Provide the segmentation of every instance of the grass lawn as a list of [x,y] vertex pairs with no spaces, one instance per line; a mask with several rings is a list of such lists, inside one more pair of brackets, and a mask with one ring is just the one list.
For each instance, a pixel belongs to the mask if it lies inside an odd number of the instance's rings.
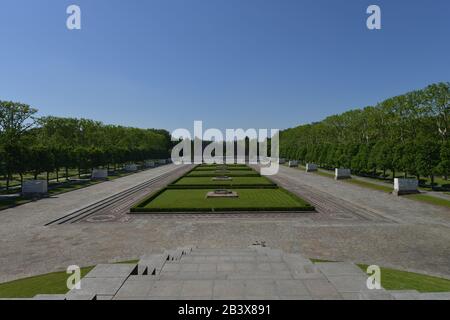
[[[416,290],[420,292],[450,292],[450,280],[416,273],[381,267],[381,285],[388,290]],[[359,264],[358,266],[365,272],[368,266],[367,265]]]
[[[223,168],[219,167],[197,167],[193,170],[196,171],[214,171],[218,170],[219,171],[223,170]],[[243,171],[253,170],[249,167],[236,167],[226,166],[226,170],[234,171],[239,170],[245,170]]]
[[238,193],[239,198],[206,198],[206,193],[215,189],[167,189],[160,193],[155,198],[151,197],[132,208],[132,212],[156,212],[185,211],[189,212],[196,211],[238,211],[242,210],[257,211],[290,211],[313,210],[313,207],[303,200],[292,194],[282,189],[239,189],[233,190]]
[[271,181],[264,177],[232,177],[232,180],[211,180],[215,177],[183,177],[174,184],[177,185],[224,185],[254,185],[258,184],[263,185],[268,185],[273,184]]
[[[387,290],[416,290],[419,292],[450,292],[450,280],[442,278],[416,273],[393,269],[381,267],[381,286]],[[314,263],[320,263],[335,262],[333,261],[318,259],[309,259]],[[356,264],[363,272],[366,272],[368,265],[362,264]]]
[[185,176],[188,177],[214,177],[220,175],[225,175],[233,177],[240,176],[244,177],[245,176],[260,176],[258,175],[260,174],[253,170],[239,170],[227,171],[223,173],[221,172],[209,171],[199,170],[195,170],[190,172]]
[[[0,284],[0,298],[31,298],[38,294],[64,294],[68,292],[66,282],[69,275],[65,271],[61,271],[27,278],[20,279],[5,283]],[[94,267],[85,267],[80,269],[82,277],[86,275]]]
[[16,197],[18,198],[4,198],[0,199],[0,210],[2,210],[15,206],[23,204],[30,202],[30,201],[31,200],[20,197]]
[[380,185],[372,183],[365,181],[354,179],[348,179],[344,180],[340,180],[344,182],[353,184],[368,188],[375,190],[381,191],[385,192],[390,193],[393,191],[393,187],[387,185],[385,186]]
[[445,199],[435,197],[424,194],[413,194],[409,195],[404,195],[403,197],[414,200],[424,202],[431,204],[445,207],[450,208],[450,201]]

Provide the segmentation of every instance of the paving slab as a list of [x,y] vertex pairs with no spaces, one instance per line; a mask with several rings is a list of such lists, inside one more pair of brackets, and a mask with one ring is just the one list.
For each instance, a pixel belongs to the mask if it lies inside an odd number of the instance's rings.
[[430,292],[428,293],[420,293],[419,295],[419,299],[417,300],[450,300],[450,292]]
[[178,297],[182,291],[183,281],[177,280],[162,280],[158,281],[155,281],[153,284],[151,289],[147,294],[148,297]]
[[276,285],[274,280],[244,280],[245,290],[245,296],[248,297],[275,297],[277,294]]
[[419,292],[415,290],[389,290],[389,293],[393,296],[395,300],[417,300],[419,297]]
[[328,262],[324,263],[317,263],[315,264],[318,269],[323,273],[326,275],[333,276],[339,275],[340,276],[351,275],[362,276],[366,276],[366,275],[359,267],[352,263],[342,262]]
[[137,274],[137,264],[97,264],[84,278],[107,278],[105,277],[114,278],[124,278],[129,276],[132,274]]
[[182,288],[180,293],[180,297],[187,297],[191,298],[200,297],[207,297],[212,298],[214,280],[187,280],[183,281]]
[[227,299],[233,297],[240,299],[244,297],[245,293],[245,286],[243,282],[239,280],[214,280],[213,297],[218,298]]
[[358,293],[364,291],[368,291],[367,284],[366,285],[367,278],[363,277],[360,277],[352,275],[342,275],[338,276],[327,276],[327,278],[333,285],[339,293]]
[[275,280],[277,295],[282,296],[306,296],[310,295],[310,293],[302,280]]
[[303,282],[311,295],[316,298],[327,297],[334,297],[339,298],[340,296],[339,292],[337,290],[328,280],[322,278],[320,279],[307,279],[303,280]]
[[119,290],[116,294],[116,296],[122,297],[129,296],[147,296],[151,289],[152,289],[154,281],[150,280],[151,281],[132,281],[128,280],[121,286]]
[[81,279],[81,289],[73,289],[68,292],[66,296],[69,297],[79,295],[92,295],[90,294],[99,295],[115,295],[123,284],[127,278],[85,278],[87,277]]
[[33,300],[64,300],[66,299],[66,295],[64,294],[39,294],[35,296],[34,295]]

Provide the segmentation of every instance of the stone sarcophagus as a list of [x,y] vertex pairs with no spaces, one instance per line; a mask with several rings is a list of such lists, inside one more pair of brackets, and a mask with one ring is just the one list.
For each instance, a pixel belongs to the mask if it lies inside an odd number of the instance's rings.
[[42,195],[47,193],[48,192],[48,188],[47,181],[45,180],[28,180],[23,182],[22,187],[22,193],[24,196],[37,195]]
[[410,194],[419,193],[418,186],[418,180],[414,179],[395,178],[394,181],[394,189],[393,194],[400,196],[398,195]]
[[299,164],[297,160],[290,160],[288,164],[289,167],[298,167],[298,163]]
[[315,164],[311,163],[307,163],[306,166],[306,172],[313,172],[318,170],[318,166]]
[[129,164],[125,165],[125,171],[132,172],[137,171],[138,169],[137,165],[135,164]]
[[95,180],[107,179],[108,177],[108,171],[109,170],[105,169],[96,168],[92,170],[91,178]]
[[335,179],[338,180],[343,179],[347,179],[351,178],[351,171],[350,169],[340,168],[336,168],[335,171]]
[[153,161],[148,160],[146,161],[145,162],[145,167],[147,168],[151,168],[155,167],[155,162]]

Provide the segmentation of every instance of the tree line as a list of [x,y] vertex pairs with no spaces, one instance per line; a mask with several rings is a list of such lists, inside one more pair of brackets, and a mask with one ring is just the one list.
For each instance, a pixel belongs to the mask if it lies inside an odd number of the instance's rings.
[[435,175],[443,175],[446,180],[450,172],[450,122],[450,82],[432,84],[421,90],[417,90],[387,99],[373,106],[368,106],[362,109],[351,110],[338,115],[329,116],[322,121],[285,130],[280,133],[280,155],[285,158],[299,160],[303,162],[314,162],[325,168],[346,167],[359,174],[376,175],[378,171],[382,171],[385,178],[387,169],[391,171],[395,177],[396,172],[403,172],[405,176],[430,177],[433,185]]
[[33,108],[26,104],[8,101],[0,101],[0,174],[6,181],[7,190],[14,175],[19,175],[22,182],[25,174],[32,174],[35,178],[42,173],[47,173],[47,180],[50,172],[55,172],[58,181],[60,171],[65,172],[64,177],[68,179],[70,169],[76,168],[79,175],[84,171],[98,167],[117,168],[117,166],[129,162],[143,161],[147,159],[168,158],[172,144],[169,132],[165,130],[151,129],[144,129],[104,124],[100,122],[86,119],[64,118],[50,116],[44,117],[36,117],[37,109]]

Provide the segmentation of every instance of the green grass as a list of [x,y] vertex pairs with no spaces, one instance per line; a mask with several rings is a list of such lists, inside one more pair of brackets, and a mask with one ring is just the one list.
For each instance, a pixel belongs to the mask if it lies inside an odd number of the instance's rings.
[[268,185],[273,184],[271,181],[264,177],[232,177],[232,180],[211,180],[215,177],[183,177],[174,184],[177,185],[224,185],[254,185],[258,184],[263,185]]
[[[30,277],[24,278],[0,284],[0,298],[31,298],[38,294],[64,294],[68,292],[66,282],[69,275],[65,271],[61,271]],[[93,265],[88,267],[84,267],[80,269],[81,273],[81,277],[83,277],[93,269]],[[116,262],[118,264],[135,264],[139,262],[138,258],[132,260]]]
[[[381,285],[388,290],[416,290],[420,292],[450,292],[450,280],[442,278],[431,276],[410,272],[381,267]],[[368,265],[361,264],[357,265],[365,272],[366,272]]]
[[412,194],[410,195],[404,195],[403,197],[410,199],[427,203],[439,206],[450,208],[450,201],[445,199],[435,197],[424,194]]
[[253,176],[258,177],[259,175],[256,171],[252,170],[238,170],[228,171],[224,173],[219,172],[217,173],[214,171],[205,171],[199,170],[201,171],[195,171],[195,170],[190,172],[185,176],[188,177],[214,177],[220,175],[226,175],[232,177],[243,176],[241,177],[249,176]]
[[340,180],[347,183],[349,183],[354,184],[360,186],[371,189],[385,192],[390,193],[393,191],[393,188],[389,186],[385,186],[368,182],[366,181],[354,179],[348,179],[344,180]]
[[2,210],[15,206],[27,203],[31,201],[31,200],[23,198],[24,197],[18,197],[16,198],[4,198],[0,199],[0,210]]
[[[68,292],[68,289],[66,283],[69,275],[64,271],[62,271],[26,278],[20,279],[5,283],[0,284],[0,298],[31,298],[38,294],[64,294]],[[94,267],[85,267],[80,269],[82,277],[86,275]]]
[[178,211],[182,212],[203,211],[281,211],[292,211],[311,210],[315,209],[306,202],[298,197],[282,189],[235,189],[239,196],[238,198],[206,198],[206,193],[215,189],[165,189],[162,192],[148,198],[132,208],[131,212],[163,212]]
[[225,170],[234,171],[238,171],[242,170],[244,171],[253,170],[249,167],[236,167],[226,166],[226,168],[224,169],[220,167],[197,167],[193,170],[196,171],[220,171]]
[[[394,269],[388,268],[380,267],[381,273],[381,286],[387,290],[416,290],[419,292],[450,292],[450,280],[443,278],[437,277],[416,273]],[[335,261],[316,259],[309,259],[314,263],[320,263],[335,262]],[[356,264],[365,273],[369,265],[364,264]]]

